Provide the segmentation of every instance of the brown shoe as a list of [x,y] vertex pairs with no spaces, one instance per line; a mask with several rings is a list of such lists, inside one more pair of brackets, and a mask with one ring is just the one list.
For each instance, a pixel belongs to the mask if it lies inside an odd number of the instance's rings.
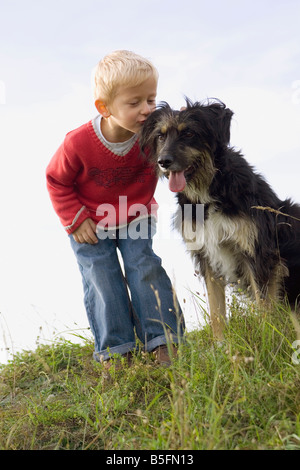
[[[166,344],[159,346],[152,351],[157,362],[162,365],[169,366],[170,366],[172,362],[172,358],[173,358],[177,356],[177,349],[174,345],[170,345],[169,348]],[[170,348],[171,352],[171,356],[170,358],[169,349]]]

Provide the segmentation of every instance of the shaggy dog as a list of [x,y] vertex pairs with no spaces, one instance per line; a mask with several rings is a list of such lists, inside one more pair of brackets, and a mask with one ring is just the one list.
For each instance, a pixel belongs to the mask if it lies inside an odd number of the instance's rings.
[[[230,136],[230,124],[233,112],[220,101],[211,101],[206,104],[194,103],[187,100],[186,108],[175,112],[167,103],[163,103],[147,119],[141,132],[140,141],[142,150],[149,152],[149,157],[157,167],[169,180],[169,190],[176,192],[179,205],[174,225],[180,230],[188,247],[192,237],[196,232],[196,241],[192,246],[192,256],[206,282],[212,328],[215,339],[222,340],[226,313],[225,296],[225,284],[230,283],[237,283],[258,302],[264,302],[268,304],[274,300],[286,300],[295,310],[300,290],[300,206],[288,200],[281,201],[261,175],[257,174],[240,153],[229,146]],[[196,218],[198,204],[204,206],[204,216],[202,221]],[[184,209],[188,206],[192,208],[187,214]]]

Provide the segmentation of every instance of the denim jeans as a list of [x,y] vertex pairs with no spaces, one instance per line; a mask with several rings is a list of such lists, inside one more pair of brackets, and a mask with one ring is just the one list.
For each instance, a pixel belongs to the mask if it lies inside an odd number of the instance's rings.
[[[184,331],[184,321],[181,309],[172,288],[170,280],[161,263],[161,259],[153,252],[151,236],[155,230],[155,220],[150,217],[138,223],[147,228],[147,234],[138,238],[134,237],[135,230],[129,234],[130,225],[124,228],[109,232],[98,234],[98,243],[94,245],[77,243],[70,234],[70,239],[82,276],[84,292],[84,302],[90,326],[95,342],[95,349],[94,358],[99,361],[106,360],[115,353],[123,354],[136,348],[136,335],[144,345],[145,351],[149,351],[170,341],[177,344]],[[124,267],[124,275],[120,264],[117,249],[121,255]]]

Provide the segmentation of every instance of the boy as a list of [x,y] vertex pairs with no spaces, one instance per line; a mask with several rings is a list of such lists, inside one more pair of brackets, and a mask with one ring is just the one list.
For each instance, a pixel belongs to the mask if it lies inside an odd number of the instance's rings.
[[[136,346],[135,332],[148,352],[153,351],[159,363],[170,364],[169,349],[176,353],[175,345],[183,333],[184,323],[181,310],[173,291],[170,280],[161,265],[161,260],[153,253],[151,236],[154,232],[156,203],[153,197],[157,182],[155,171],[140,154],[137,135],[148,115],[155,109],[158,74],[151,62],[129,51],[116,51],[103,58],[96,67],[94,91],[95,105],[99,113],[95,119],[69,133],[47,167],[47,185],[54,208],[69,236],[82,276],[84,291],[84,301],[90,326],[95,340],[94,358],[109,368],[114,354],[125,356],[129,361]],[[120,266],[117,249],[123,258],[125,276]]]

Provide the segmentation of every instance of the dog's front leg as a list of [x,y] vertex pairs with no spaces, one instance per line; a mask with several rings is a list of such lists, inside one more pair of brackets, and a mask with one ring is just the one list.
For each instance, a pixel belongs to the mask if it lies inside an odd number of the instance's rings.
[[205,279],[207,291],[209,305],[211,325],[213,333],[214,338],[219,341],[221,341],[224,339],[223,332],[225,324],[226,316],[225,288],[224,282],[220,279],[215,276],[210,266],[207,266],[205,272]]

